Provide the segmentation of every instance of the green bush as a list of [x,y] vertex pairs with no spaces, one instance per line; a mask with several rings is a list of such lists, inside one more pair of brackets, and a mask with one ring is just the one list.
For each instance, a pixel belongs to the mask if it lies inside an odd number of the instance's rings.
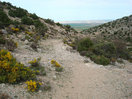
[[20,25],[20,22],[15,20],[15,21],[12,22],[13,25],[15,25],[15,27],[19,27],[17,26]]
[[12,4],[8,2],[1,2],[3,5],[12,6]]
[[97,41],[93,43],[89,38],[84,38],[84,39],[77,41],[76,42],[77,46],[77,50],[79,51],[81,55],[89,57],[96,63],[98,64],[107,65],[111,62],[115,62],[118,58],[120,58],[128,60],[132,60],[130,52],[130,49],[127,49],[127,47],[126,43],[123,42],[118,40],[114,41]]
[[114,45],[116,46],[117,52],[118,53],[116,53],[118,58],[122,58],[127,60],[131,59],[131,55],[129,49],[128,51],[127,46],[125,42],[119,40],[115,40],[117,41],[114,41]]
[[10,10],[12,8],[9,6],[5,7]]
[[92,49],[92,52],[96,55],[102,55],[110,59],[114,58],[119,59],[117,58],[122,58],[127,60],[130,59],[130,53],[128,49],[127,48],[126,44],[121,41],[108,42],[107,40],[107,42],[103,42],[95,44],[94,45]]
[[128,48],[129,51],[132,52],[132,48]]
[[49,24],[54,25],[55,24],[53,20],[49,19],[45,19],[45,22]]
[[12,17],[17,17],[21,18],[28,15],[26,15],[27,13],[27,11],[21,8],[17,8],[14,10],[9,10],[9,13],[8,14]]
[[126,40],[127,42],[131,42],[132,44],[132,38],[131,37],[127,37]]
[[103,56],[98,56],[94,55],[90,57],[92,61],[93,60],[95,63],[103,65],[107,65],[110,64],[110,60],[107,58]]
[[82,40],[78,41],[77,45],[77,49],[79,52],[84,51],[88,51],[90,47],[94,46],[93,45],[92,41],[88,38],[84,38],[86,39],[80,39]]
[[117,52],[118,57],[121,58],[128,60],[131,59],[130,51],[128,49],[124,48],[125,49],[118,49]]
[[47,32],[48,29],[46,25],[42,25],[44,26],[42,27],[37,28],[37,32],[44,37],[46,32]]
[[43,22],[42,24],[40,20],[35,20],[34,23],[35,27],[38,28],[43,26]]
[[34,24],[32,19],[25,16],[23,18],[22,16],[21,22],[24,24],[29,25],[33,25]]
[[115,57],[116,57],[116,52],[117,52],[116,48],[114,44],[110,42],[100,42],[102,43],[98,43],[93,46],[92,50],[94,54],[99,55],[103,55],[108,58]]
[[54,69],[58,72],[62,72],[63,71],[63,67],[57,67]]
[[45,31],[46,33],[48,29],[46,25],[40,22],[40,20],[36,20],[35,19],[34,24],[36,28],[36,33],[37,31],[40,35],[45,36]]
[[68,31],[68,32],[72,29],[70,25],[64,25],[66,31]]
[[87,57],[90,57],[94,55],[95,54],[91,51],[89,51],[85,53],[86,58]]
[[5,40],[4,36],[0,35],[0,44],[5,44],[6,42],[6,38]]
[[34,13],[35,14],[30,14],[30,17],[35,20],[35,19],[39,19],[39,17]]
[[15,14],[14,10],[9,10],[8,14],[12,17],[16,17]]
[[10,25],[11,21],[3,10],[0,9],[0,28],[4,28],[6,26]]
[[58,23],[55,24],[58,26],[64,27],[63,26],[63,25],[58,22]]
[[71,29],[71,26],[69,25],[64,25],[66,28]]

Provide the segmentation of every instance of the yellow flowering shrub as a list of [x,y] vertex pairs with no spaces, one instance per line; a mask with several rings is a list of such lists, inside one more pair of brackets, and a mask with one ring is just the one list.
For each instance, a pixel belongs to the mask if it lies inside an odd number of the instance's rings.
[[19,30],[19,28],[16,28],[12,27],[11,30],[15,32],[18,32]]
[[61,66],[57,61],[53,60],[51,60],[51,64],[52,64],[56,67],[61,67]]
[[29,79],[34,79],[36,76],[34,72],[34,71],[20,63],[16,61],[16,60],[11,54],[9,51],[5,50],[1,49],[3,50],[0,50],[0,83],[18,83],[22,81],[25,81]]
[[39,59],[34,59],[34,60],[27,62],[30,64],[30,68],[35,71],[35,74],[38,75],[46,75],[46,72],[44,66],[42,67],[40,63],[41,58],[37,58]]
[[63,38],[63,43],[68,45],[72,47],[73,48],[75,48],[76,47],[75,42],[76,41],[70,40],[69,42],[69,40],[65,38],[64,40]]
[[58,72],[62,72],[63,71],[63,67],[56,61],[55,60],[51,60],[51,64],[55,66],[55,70]]
[[27,31],[25,31],[25,33],[31,36],[33,35],[31,32]]
[[42,84],[42,83],[30,80],[31,81],[27,81],[25,82],[27,86],[26,88],[29,89],[27,90],[33,92],[38,91],[38,90]]
[[15,43],[16,47],[18,47],[18,43],[16,41]]
[[39,61],[40,63],[40,58],[36,59],[33,60],[28,62],[31,66],[35,67],[39,67],[40,66]]
[[37,62],[37,59],[35,59],[29,62],[32,66],[33,65]]
[[43,38],[45,40],[49,37],[48,33],[47,35],[46,33]]
[[40,36],[36,36],[36,39],[37,41],[40,40]]
[[65,37],[63,40],[64,45],[65,44],[67,44],[67,39]]

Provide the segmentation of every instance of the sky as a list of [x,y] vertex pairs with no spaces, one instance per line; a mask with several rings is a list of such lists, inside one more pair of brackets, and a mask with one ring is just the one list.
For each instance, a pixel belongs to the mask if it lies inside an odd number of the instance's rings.
[[18,7],[19,7],[23,8],[27,10],[31,13],[35,13],[39,16],[43,18],[49,18],[55,21],[55,22],[66,21],[84,20],[105,20],[109,19],[114,20],[122,17],[131,15],[132,13],[132,0],[0,0],[3,1],[9,2]]

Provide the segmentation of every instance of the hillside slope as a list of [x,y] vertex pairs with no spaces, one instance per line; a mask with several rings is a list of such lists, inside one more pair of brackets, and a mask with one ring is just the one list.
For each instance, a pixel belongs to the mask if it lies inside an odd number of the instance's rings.
[[66,37],[74,36],[77,32],[72,28],[68,26],[63,26],[63,25],[59,23],[55,23],[53,20],[49,19],[44,19],[39,17],[35,14],[32,14],[30,13],[26,10],[25,9],[16,7],[9,3],[4,2],[0,2],[0,30],[2,34],[2,32],[7,33],[11,32],[13,33],[17,32],[17,34],[20,33],[26,33],[32,35],[39,35],[40,37],[44,36],[49,37],[61,37],[66,36],[64,37],[68,36]]
[[118,19],[114,21],[106,23],[102,25],[97,26],[86,30],[83,30],[82,33],[90,36],[91,37],[98,37],[111,40],[112,39],[118,39],[123,40],[128,42],[132,42],[132,15],[129,16],[125,17],[124,17],[120,19]]

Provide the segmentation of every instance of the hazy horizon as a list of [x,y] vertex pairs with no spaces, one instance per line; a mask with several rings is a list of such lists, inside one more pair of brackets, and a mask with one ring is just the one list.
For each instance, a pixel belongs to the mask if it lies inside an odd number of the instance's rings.
[[106,23],[111,21],[113,20],[71,20],[69,21],[59,21],[59,23],[66,24],[73,24],[71,23],[75,24],[86,23],[86,24],[95,23]]
[[47,0],[49,1],[39,0],[35,1],[31,0],[0,0],[3,1],[9,2],[18,7],[19,7],[23,8],[27,10],[31,13],[35,13],[39,16],[43,18],[49,18],[55,21],[55,22],[68,21],[92,20],[113,20],[124,17],[124,16],[128,16],[132,14],[132,8],[131,3],[132,5],[132,0],[96,0]]

